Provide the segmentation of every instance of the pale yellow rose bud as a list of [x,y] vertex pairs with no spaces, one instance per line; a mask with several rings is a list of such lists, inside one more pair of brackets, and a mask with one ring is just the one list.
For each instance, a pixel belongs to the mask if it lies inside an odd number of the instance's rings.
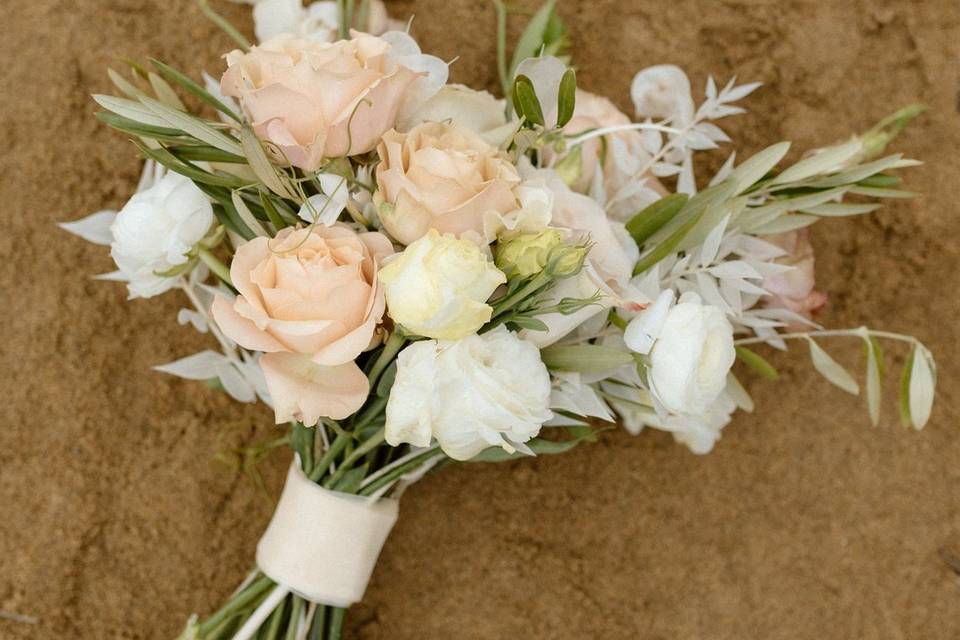
[[556,229],[547,229],[538,233],[522,234],[508,240],[502,241],[498,244],[496,254],[496,266],[510,277],[525,278],[539,273],[546,267],[552,250],[563,243],[563,233]]
[[476,332],[492,317],[492,307],[485,303],[497,287],[506,281],[504,274],[496,268],[480,248],[471,242],[440,235],[435,229],[408,246],[403,253],[380,270],[379,278],[384,288],[389,316],[408,330],[419,335],[440,340],[457,340]]

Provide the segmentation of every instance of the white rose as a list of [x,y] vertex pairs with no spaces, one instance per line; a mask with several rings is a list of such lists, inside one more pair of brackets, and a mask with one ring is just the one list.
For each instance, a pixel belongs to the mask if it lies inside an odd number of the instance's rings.
[[551,388],[549,373],[540,358],[537,348],[501,326],[483,335],[471,335],[459,341],[421,341],[408,346],[398,355],[396,379],[386,408],[386,441],[394,447],[404,443],[425,447],[435,438],[445,453],[453,459],[467,460],[489,447],[498,446],[509,452],[526,449],[523,444],[538,434],[543,423],[553,417],[549,407]]
[[[254,31],[258,41],[263,42],[281,33],[293,33],[312,41],[321,42],[335,42],[338,38],[340,13],[336,0],[320,0],[304,7],[303,0],[252,0],[253,8]],[[367,25],[354,25],[359,30],[375,35],[379,35],[391,29],[401,30],[405,28],[405,23],[389,19],[385,5],[381,0],[373,0],[369,3]]]
[[704,415],[725,388],[727,374],[734,363],[735,355],[732,326],[721,309],[703,304],[697,294],[689,293],[683,295],[678,303],[669,310],[650,353],[649,385],[652,393],[669,412],[677,414]]
[[683,70],[673,65],[657,65],[644,69],[636,74],[631,85],[631,96],[634,103],[637,116],[659,119],[670,119],[674,125],[685,125],[692,121],[694,113],[694,105],[691,95],[690,82]]
[[178,278],[156,275],[188,261],[186,255],[209,230],[214,218],[212,206],[206,195],[189,179],[179,174],[170,172],[153,186],[134,195],[117,215],[111,227],[112,236],[111,255],[127,281],[131,297],[147,298],[165,292],[176,285]]
[[492,308],[486,302],[497,287],[506,281],[506,276],[496,268],[484,252],[473,242],[440,235],[436,230],[430,230],[427,234],[411,244],[397,257],[380,270],[379,278],[384,288],[389,317],[416,334],[435,339],[456,340],[474,333],[491,318]]

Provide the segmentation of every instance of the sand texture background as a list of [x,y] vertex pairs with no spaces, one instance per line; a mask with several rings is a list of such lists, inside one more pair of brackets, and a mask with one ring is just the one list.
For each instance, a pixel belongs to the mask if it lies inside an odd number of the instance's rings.
[[[960,47],[960,7],[955,1],[753,1],[563,0],[560,10],[572,32],[581,86],[629,107],[629,80],[642,66],[671,61],[687,69],[699,99],[707,74],[766,82],[745,104],[752,114],[727,121],[743,155],[785,138],[796,142],[791,156],[865,128],[896,107],[920,100],[932,108],[898,141],[897,148],[928,163],[907,173],[907,186],[923,194],[912,202],[892,202],[876,215],[823,223],[815,229],[821,284],[832,296],[823,322],[836,327],[868,325],[920,335],[940,358],[939,406],[925,432],[904,431],[898,424],[890,383],[881,426],[870,428],[863,401],[846,395],[813,374],[804,349],[772,357],[784,374],[776,384],[745,375],[758,405],[756,415],[739,415],[711,456],[694,457],[663,433],[613,433],[568,455],[495,466],[460,466],[424,480],[404,496],[401,520],[388,542],[365,600],[351,612],[349,639],[501,638],[790,639],[946,639],[960,637],[960,580],[940,555],[960,552],[960,425],[958,419],[960,316],[960,117],[957,112]],[[207,387],[150,371],[150,367],[199,351],[211,340],[177,325],[178,294],[128,303],[122,285],[92,281],[89,275],[113,269],[107,251],[62,232],[53,223],[124,203],[140,173],[133,146],[95,121],[89,93],[109,90],[105,68],[121,56],[155,56],[191,73],[218,72],[230,41],[203,18],[191,0],[5,0],[0,48],[0,292],[0,609],[35,616],[37,625],[0,620],[0,639],[170,639],[191,612],[213,609],[247,572],[289,458],[279,452],[261,463],[267,493],[213,460],[216,454],[279,436],[264,407],[239,405]],[[414,30],[425,50],[451,60],[453,80],[495,90],[494,13],[490,4],[473,0],[421,0],[388,3],[398,18],[417,13]],[[831,341],[835,357],[860,369],[860,344]],[[224,13],[251,34],[249,7],[221,2]],[[890,345],[887,364],[897,371],[905,352]]]

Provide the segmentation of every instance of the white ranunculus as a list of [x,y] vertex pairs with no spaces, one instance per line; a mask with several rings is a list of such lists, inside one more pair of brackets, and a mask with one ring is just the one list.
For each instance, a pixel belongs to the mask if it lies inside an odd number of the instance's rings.
[[454,342],[433,340],[416,342],[405,348],[398,356],[396,378],[386,409],[386,441],[395,447],[403,443],[426,447],[434,438],[449,457],[466,461],[490,446],[500,447],[509,452],[526,450],[524,443],[538,434],[543,424],[553,416],[549,408],[551,392],[550,377],[536,347],[501,326],[482,335],[474,334]]
[[456,340],[474,333],[491,318],[492,308],[486,302],[497,287],[507,281],[505,276],[475,243],[442,235],[431,229],[427,234],[411,244],[397,257],[380,269],[379,279],[384,288],[388,315],[395,321],[416,334],[435,339]]
[[694,113],[694,105],[691,95],[690,82],[683,70],[674,65],[665,64],[649,67],[638,72],[633,79],[631,86],[631,96],[634,103],[637,116],[643,118],[670,119],[674,125],[686,125],[692,121]]
[[207,196],[189,179],[179,174],[170,172],[153,186],[134,195],[117,215],[111,227],[112,236],[111,255],[122,273],[126,277],[131,297],[147,298],[164,292],[176,285],[177,278],[158,275],[188,261],[187,253],[206,235],[214,219],[213,209]]
[[734,363],[735,355],[732,326],[721,309],[703,303],[697,294],[687,292],[668,312],[650,354],[649,384],[651,392],[670,413],[689,415],[703,415],[718,397],[725,387],[727,374]]

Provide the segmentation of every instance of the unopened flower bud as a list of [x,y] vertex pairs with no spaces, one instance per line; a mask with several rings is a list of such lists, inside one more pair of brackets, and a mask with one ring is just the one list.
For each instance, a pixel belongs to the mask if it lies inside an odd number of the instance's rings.
[[541,272],[548,264],[555,248],[562,246],[563,238],[562,232],[556,229],[546,229],[537,233],[522,234],[499,243],[496,252],[496,264],[498,268],[509,276],[525,278]]

